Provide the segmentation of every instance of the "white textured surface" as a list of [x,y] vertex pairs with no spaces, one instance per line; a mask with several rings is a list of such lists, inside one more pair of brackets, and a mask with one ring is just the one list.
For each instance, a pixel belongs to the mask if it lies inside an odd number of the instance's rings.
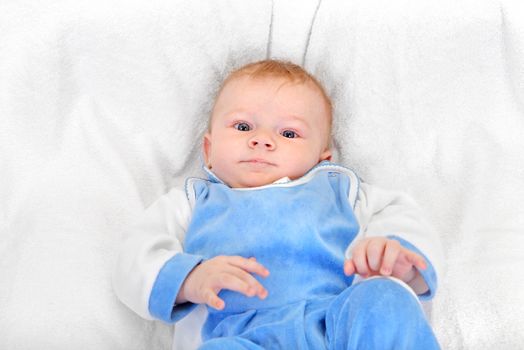
[[112,292],[110,276],[122,229],[167,188],[174,174],[199,166],[194,155],[193,166],[186,164],[189,157],[196,154],[214,92],[225,71],[234,65],[265,57],[272,4],[258,1],[90,1],[2,1],[0,8],[0,349],[171,349],[172,327],[141,320],[119,302]]
[[524,344],[524,294],[520,292],[524,285],[524,212],[520,203],[524,195],[524,118],[523,111],[524,13],[518,1],[433,0],[429,1],[351,1],[342,6],[338,0],[324,0],[319,10],[306,59],[307,68],[322,77],[334,97],[337,111],[336,137],[343,162],[352,165],[367,181],[389,187],[403,189],[412,194],[425,209],[442,235],[447,261],[447,272],[430,314],[443,349],[518,349]]
[[524,310],[524,212],[519,204],[524,195],[524,113],[524,12],[519,0],[447,0],[351,1],[323,0],[313,21],[318,1],[279,0],[273,7],[270,1],[101,1],[82,2],[1,0],[0,4],[0,322],[0,349],[169,349],[171,340],[171,328],[139,319],[118,302],[111,291],[109,277],[121,230],[170,185],[199,166],[199,141],[216,85],[230,67],[265,57],[271,31],[271,55],[301,61],[307,46],[305,65],[325,82],[336,106],[335,134],[341,159],[372,183],[405,190],[417,198],[441,233],[447,254],[447,272],[430,314],[444,349],[516,349],[524,345],[524,327],[521,321]]

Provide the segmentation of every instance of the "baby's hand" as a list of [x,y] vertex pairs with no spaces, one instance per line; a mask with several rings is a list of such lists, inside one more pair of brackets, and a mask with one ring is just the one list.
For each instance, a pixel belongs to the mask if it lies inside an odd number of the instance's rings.
[[[351,259],[346,260],[344,264],[344,272],[347,276],[357,273],[364,277],[374,276],[372,275],[392,276],[402,280],[410,285],[421,277],[419,273],[415,268],[426,270],[426,264],[423,257],[416,253],[402,246],[398,241],[381,237],[370,237],[358,242],[353,249]],[[418,286],[420,281],[416,281]]]
[[239,292],[250,297],[257,296],[262,299],[266,298],[268,291],[253,277],[251,273],[255,273],[263,277],[267,277],[270,272],[253,258],[248,259],[238,256],[219,256],[214,258],[207,260],[196,266],[188,275],[181,288],[176,300],[177,304],[182,303],[187,301],[198,304],[206,304],[216,309],[221,310],[225,307],[225,302],[217,296],[222,289],[226,289]]

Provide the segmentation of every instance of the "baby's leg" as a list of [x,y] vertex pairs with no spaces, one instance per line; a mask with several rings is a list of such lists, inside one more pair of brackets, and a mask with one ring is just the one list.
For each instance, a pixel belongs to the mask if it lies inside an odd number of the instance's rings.
[[376,278],[365,280],[350,287],[334,299],[328,308],[326,315],[326,336],[329,349],[426,349],[424,350],[439,349],[438,343],[416,297],[400,283],[388,278]]
[[202,344],[199,348],[199,350],[225,350],[223,349],[232,350],[264,350],[264,348],[246,339],[239,337],[225,337],[221,338],[214,338]]

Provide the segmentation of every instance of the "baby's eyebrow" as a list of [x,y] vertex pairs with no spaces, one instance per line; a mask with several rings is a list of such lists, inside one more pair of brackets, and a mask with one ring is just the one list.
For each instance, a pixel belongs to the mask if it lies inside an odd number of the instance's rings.
[[283,116],[284,121],[288,121],[297,122],[307,127],[309,127],[309,123],[302,117],[298,115],[287,115]]
[[233,116],[239,114],[245,115],[250,113],[246,110],[241,108],[239,108],[235,109],[229,110],[223,113],[224,115],[229,116]]
[[220,115],[223,121],[227,123],[239,119],[245,119],[249,117],[250,115],[247,110],[239,109],[232,109],[234,110],[229,110],[222,113],[220,113]]

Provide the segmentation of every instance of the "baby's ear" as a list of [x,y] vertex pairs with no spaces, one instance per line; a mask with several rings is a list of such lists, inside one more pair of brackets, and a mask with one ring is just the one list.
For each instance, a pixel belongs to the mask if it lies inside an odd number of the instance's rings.
[[326,161],[331,161],[332,157],[332,154],[331,149],[327,148],[323,153],[321,153],[319,161],[323,161],[328,160]]
[[211,168],[210,156],[211,148],[211,136],[209,132],[208,132],[204,135],[203,144],[203,155],[205,164],[210,170]]

